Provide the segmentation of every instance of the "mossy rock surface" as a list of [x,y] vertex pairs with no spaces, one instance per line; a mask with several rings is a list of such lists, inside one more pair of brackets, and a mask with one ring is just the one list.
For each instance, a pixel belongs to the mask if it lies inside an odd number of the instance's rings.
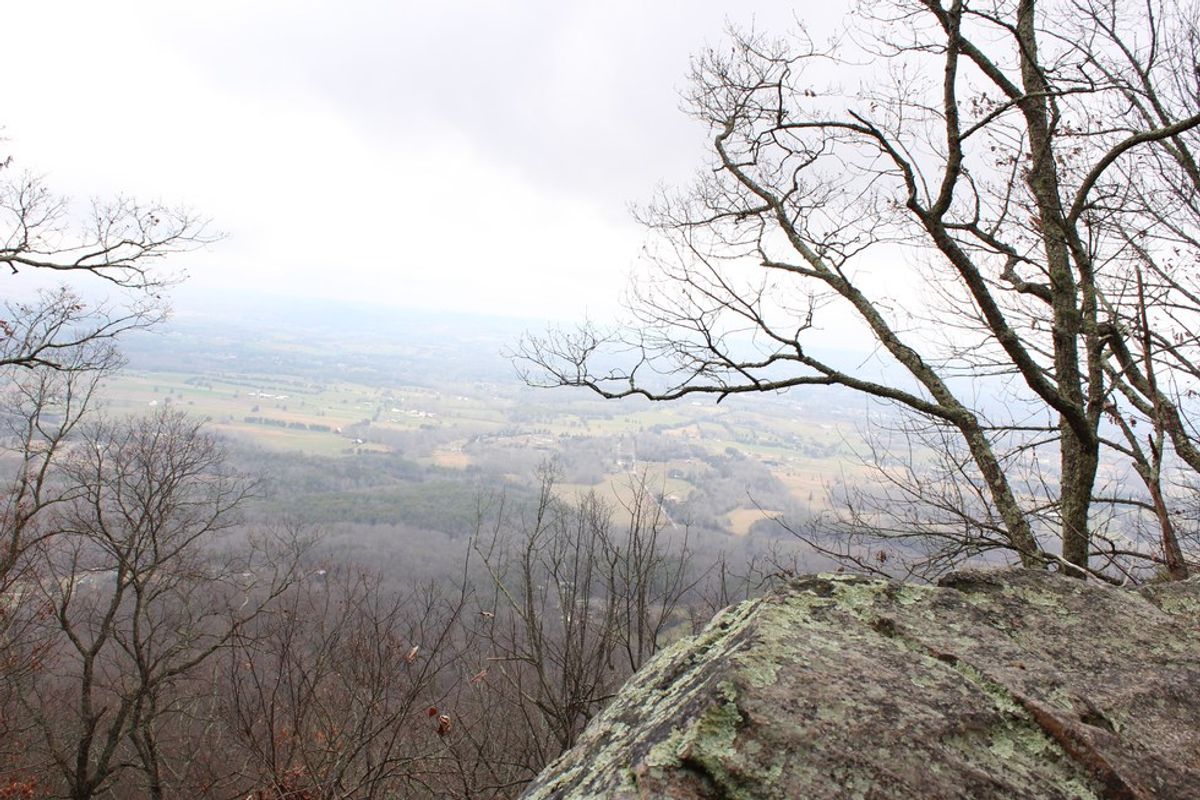
[[803,578],[760,600],[727,608],[701,633],[664,650],[633,677],[606,711],[592,722],[575,747],[549,766],[523,795],[536,800],[598,798],[862,798],[1200,798],[1200,583],[1194,581],[1133,591],[1026,570],[957,572],[933,587],[838,575]]

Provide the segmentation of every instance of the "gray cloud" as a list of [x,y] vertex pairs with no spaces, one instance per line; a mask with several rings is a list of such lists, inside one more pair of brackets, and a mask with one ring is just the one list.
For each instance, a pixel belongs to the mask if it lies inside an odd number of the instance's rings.
[[776,29],[791,27],[792,10],[764,0],[738,4],[734,10],[716,1],[650,3],[622,0],[600,4],[541,0],[506,2],[379,3],[359,0],[342,4],[303,3],[235,16],[193,13],[158,21],[189,56],[223,83],[251,93],[270,93],[288,89],[314,93],[364,128],[368,136],[401,141],[446,132],[461,135],[486,154],[520,168],[538,182],[591,197],[610,209],[646,195],[657,181],[678,181],[695,168],[704,132],[680,113],[678,89],[684,84],[689,55],[708,42],[719,42],[727,22]]

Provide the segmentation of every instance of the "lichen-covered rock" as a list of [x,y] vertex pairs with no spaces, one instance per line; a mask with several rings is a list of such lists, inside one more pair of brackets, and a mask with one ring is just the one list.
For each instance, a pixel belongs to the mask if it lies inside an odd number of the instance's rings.
[[527,790],[525,798],[806,798],[1200,798],[1200,582],[1188,582],[1132,591],[1030,571],[955,572],[936,586],[921,586],[839,575],[801,579],[767,597],[726,609],[701,633],[664,650],[632,678],[609,708],[589,726],[576,747],[551,764]]

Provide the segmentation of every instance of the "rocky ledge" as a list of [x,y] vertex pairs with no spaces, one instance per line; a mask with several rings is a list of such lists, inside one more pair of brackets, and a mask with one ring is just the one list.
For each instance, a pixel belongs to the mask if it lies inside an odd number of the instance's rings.
[[591,723],[576,746],[550,765],[528,789],[525,798],[814,798],[1200,798],[1200,583],[1162,584],[1133,591],[1024,570],[957,572],[931,587],[832,574],[800,579],[766,597],[725,609],[703,632],[665,649],[631,679],[607,710]]

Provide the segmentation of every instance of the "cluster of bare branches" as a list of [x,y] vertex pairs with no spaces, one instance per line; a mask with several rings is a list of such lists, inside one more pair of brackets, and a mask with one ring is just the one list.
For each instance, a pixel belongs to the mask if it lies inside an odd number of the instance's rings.
[[[80,345],[111,340],[123,332],[148,327],[163,319],[166,307],[162,292],[180,279],[180,275],[164,268],[163,258],[205,245],[218,237],[208,231],[207,221],[187,210],[120,197],[109,201],[93,200],[84,208],[53,192],[42,177],[29,173],[15,173],[11,157],[0,161],[0,265],[7,267],[11,299],[18,275],[53,275],[74,286],[41,291],[25,290],[26,300],[6,300],[0,315],[0,365],[62,367],[67,359],[79,357]],[[84,296],[88,279],[97,284]],[[113,290],[106,294],[93,290],[106,288]]]
[[[632,298],[633,327],[556,333],[526,341],[522,355],[531,384],[586,386],[606,397],[641,395],[662,401],[702,392],[716,397],[838,384],[904,410],[909,445],[890,455],[872,453],[881,475],[873,500],[865,495],[828,526],[883,544],[899,532],[907,539],[890,549],[926,575],[988,552],[1009,553],[1027,566],[1056,565],[1068,572],[1120,580],[1188,576],[1200,558],[1182,512],[1190,501],[1182,486],[1200,471],[1195,415],[1198,313],[1200,72],[1195,56],[1200,27],[1195,4],[1164,0],[865,0],[839,43],[820,48],[801,32],[789,39],[742,32],[694,61],[688,110],[712,131],[712,162],[693,186],[663,196],[642,214],[662,245],[651,253],[654,273]],[[839,308],[876,354],[852,369],[823,354],[816,328]],[[859,543],[837,552],[860,562],[884,550]]]
[[489,685],[500,687],[508,718],[527,719],[533,733],[534,758],[527,765],[527,780],[560,751],[572,746],[588,721],[603,708],[625,679],[664,644],[667,632],[688,622],[687,607],[701,576],[693,574],[687,531],[669,522],[662,500],[644,476],[631,481],[618,509],[590,493],[572,502],[558,498],[555,471],[549,466],[542,471],[538,503],[521,523],[514,525],[501,510],[488,534],[478,536],[474,546],[491,580],[479,596],[483,635],[492,650],[485,670]]

